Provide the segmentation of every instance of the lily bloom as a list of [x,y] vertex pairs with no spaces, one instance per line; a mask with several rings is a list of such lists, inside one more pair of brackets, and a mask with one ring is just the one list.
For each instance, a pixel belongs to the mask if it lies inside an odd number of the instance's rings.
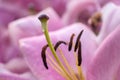
[[[95,39],[95,35],[88,29],[83,25],[81,24],[75,24],[71,26],[67,27],[55,32],[51,32],[50,34],[51,40],[54,42],[52,43],[51,43],[47,29],[46,23],[45,21],[49,18],[43,17],[38,18],[41,20],[43,26],[42,27],[45,35],[46,36],[34,37],[20,40],[20,45],[21,49],[23,52],[26,60],[29,66],[38,79],[48,79],[59,80],[63,79],[62,80],[68,79],[66,80],[74,80],[72,79],[79,80],[103,80],[111,80],[115,79],[119,80],[119,63],[117,63],[117,60],[119,60],[119,50],[118,50],[120,47],[117,42],[118,41],[120,40],[119,35],[120,28],[119,27],[107,37],[101,45],[97,49],[97,45],[94,39]],[[81,42],[82,47],[80,46],[77,53],[79,55],[76,55],[76,49],[75,51],[76,43],[74,43],[74,36],[77,34],[79,34],[77,38],[76,42],[78,41],[79,42],[80,37],[82,33],[83,32],[78,33],[80,29],[80,31],[84,30],[85,32],[83,36],[83,38],[81,38],[80,43],[76,44],[78,45],[80,45]],[[72,47],[74,48],[72,52],[71,48],[70,51],[68,47]],[[50,50],[45,50],[47,49],[47,45],[45,44],[48,44]],[[83,61],[82,62],[82,64],[79,64],[79,61]],[[72,44],[71,46],[69,45],[71,42],[72,40]],[[39,58],[40,52],[41,54],[41,58]],[[82,57],[81,55],[81,50],[83,50],[82,53]],[[105,74],[104,69],[106,69],[106,73]],[[71,33],[75,34],[74,35],[73,37]],[[46,43],[45,38],[46,37],[47,42]],[[90,41],[88,41],[86,43],[86,39]],[[65,37],[68,36],[71,38],[69,38]],[[63,43],[63,45],[59,45],[62,43]],[[42,50],[38,51],[40,47],[40,49]],[[114,45],[114,48],[111,46]],[[111,63],[113,64],[115,65],[111,65]],[[81,68],[80,66],[82,66],[82,70]],[[60,43],[60,44],[57,43],[61,42]],[[54,45],[54,46],[52,45],[53,43]],[[75,46],[72,45],[75,44]],[[111,48],[111,50],[108,49]],[[97,51],[95,50],[96,48],[97,50]],[[113,58],[113,60],[110,59]],[[103,75],[103,77],[100,76]],[[42,20],[40,19],[43,18]],[[65,35],[67,36],[63,36],[64,35]],[[112,52],[111,54],[109,53]],[[75,60],[77,59],[78,61]],[[112,77],[107,77],[110,76]],[[87,44],[87,48],[86,46]],[[79,51],[80,49],[80,53]]]
[[[89,60],[90,62],[93,56],[93,52],[96,50],[97,46],[96,41],[95,42],[96,37],[93,32],[88,29],[84,26],[86,25],[81,24],[77,23],[79,24],[74,24],[70,26],[64,28],[60,30],[53,32],[50,33],[50,37],[54,45],[56,45],[57,42],[62,41],[66,42],[66,46],[65,44],[61,45],[60,46],[56,52],[56,54],[59,58],[58,60],[63,64],[64,68],[60,67],[55,58],[52,54],[52,53],[49,49],[45,51],[46,53],[48,69],[46,69],[42,60],[41,54],[43,50],[42,48],[47,44],[46,40],[44,36],[44,35],[36,37],[32,37],[25,39],[20,40],[20,46],[26,61],[28,65],[33,72],[39,80],[40,79],[47,79],[49,78],[51,80],[66,80],[64,79],[71,80],[76,79],[76,80],[80,79],[84,79],[83,75],[86,74],[86,70],[88,66],[89,68]],[[82,48],[82,64],[83,72],[81,71],[81,67],[79,66],[78,65],[77,60],[76,62],[77,52],[74,52],[73,48],[70,52],[68,49],[68,44],[70,40],[71,35],[73,34],[76,36],[73,38],[77,38],[77,36],[81,30],[84,30],[84,32],[81,38]],[[72,39],[75,41],[76,41],[76,39]],[[72,43],[75,44],[75,42]],[[89,48],[90,47],[92,48]],[[88,50],[85,50],[86,49]],[[90,57],[87,57],[88,56]],[[88,58],[85,58],[86,57]]]
[[[47,43],[45,38],[44,35],[40,36],[33,37],[22,39],[21,39],[19,43],[20,43],[21,50],[30,69],[37,79],[47,79],[56,80],[74,79],[72,78],[77,79],[79,80],[80,78],[88,80],[111,80],[115,79],[119,80],[119,64],[118,62],[119,58],[118,52],[119,54],[119,36],[118,38],[119,32],[119,16],[117,16],[119,13],[119,7],[113,4],[109,4],[103,9],[102,13],[103,19],[103,23],[104,27],[102,27],[98,36],[98,37],[90,30],[85,25],[80,23],[74,24],[60,30],[54,32],[50,32],[50,37],[54,46],[56,43],[62,40],[63,41],[67,43],[66,45],[62,44],[59,46],[56,52],[58,54],[56,54],[59,58],[60,62],[65,66],[65,70],[58,65],[56,65],[57,63],[54,58],[50,49],[46,50],[46,56],[48,69],[44,66],[44,62],[42,60],[41,53],[43,48]],[[81,35],[81,39],[80,39],[82,47],[81,51],[82,58],[82,62],[81,66],[78,66],[76,60],[77,52],[74,56],[74,45],[72,46],[72,50],[70,51],[68,51],[68,44],[71,39],[72,34],[75,34],[73,42],[73,44],[75,44],[77,37],[82,30],[84,30],[83,34]],[[66,67],[66,62],[63,58],[65,57],[69,65],[67,66]],[[112,21],[109,16],[112,16],[114,20]],[[109,22],[111,23],[111,27],[108,26]],[[100,38],[100,35],[105,36]],[[104,33],[107,31],[109,33]],[[81,71],[77,70],[80,69],[81,69]],[[113,50],[113,51],[110,50],[114,49]],[[112,54],[109,53],[112,52]],[[104,72],[105,70],[106,72],[106,73]],[[75,68],[78,67],[80,68]],[[78,74],[81,73],[80,75]],[[103,76],[105,77],[100,77]],[[62,50],[62,54],[61,52]],[[63,57],[62,55],[63,53]]]

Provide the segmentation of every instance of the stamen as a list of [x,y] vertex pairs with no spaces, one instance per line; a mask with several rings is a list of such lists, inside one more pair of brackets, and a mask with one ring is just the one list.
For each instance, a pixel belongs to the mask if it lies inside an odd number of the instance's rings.
[[42,49],[41,55],[43,62],[44,65],[47,70],[48,68],[46,58],[46,50],[48,46],[48,45],[49,44],[45,45]]
[[76,61],[76,66],[78,70],[78,77],[79,79],[77,80],[85,80],[84,77],[81,66],[78,66],[78,55],[77,57],[76,52],[74,52],[74,54]]
[[65,65],[69,71],[71,76],[74,80],[77,80],[77,78],[74,71],[65,57],[61,49],[59,47],[58,49],[59,51],[65,64]]
[[67,79],[65,80],[69,80],[68,75],[67,77],[65,73],[62,69],[61,67],[60,69],[60,67],[56,62],[50,55],[51,54],[47,52],[48,54],[48,58],[49,58],[48,62],[51,66],[52,68],[56,70],[56,72],[57,72],[61,75]]
[[67,43],[63,41],[58,41],[55,46],[54,48],[56,52],[57,48],[61,45],[59,44],[65,44],[66,46]]
[[79,45],[78,46],[79,42],[79,41],[84,30],[82,30],[79,34],[77,38],[74,50],[76,52],[77,49]]
[[82,61],[81,50],[81,42],[79,41],[78,54],[78,66],[80,66]]
[[71,51],[73,43],[73,39],[75,35],[76,34],[72,34],[70,38],[69,47],[68,45],[68,50]]

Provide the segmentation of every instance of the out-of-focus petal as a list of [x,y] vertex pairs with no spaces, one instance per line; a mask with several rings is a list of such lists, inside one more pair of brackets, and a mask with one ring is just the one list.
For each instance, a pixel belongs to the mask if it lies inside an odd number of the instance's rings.
[[10,41],[8,32],[4,26],[0,26],[0,62],[4,62],[5,63],[11,59],[15,57],[21,56],[20,54],[19,56],[19,51],[15,46],[11,44],[11,41]]
[[0,62],[6,63],[6,62],[15,57],[19,56],[20,51],[19,53],[19,51],[11,42],[8,31],[8,23],[9,23],[14,20],[19,19],[17,18],[23,17],[29,14],[28,13],[27,11],[23,9],[21,10],[18,6],[12,5],[11,5],[8,3],[2,3],[2,0],[0,0]]
[[29,9],[32,8],[36,10],[36,11],[40,11],[42,8],[42,7],[39,2],[42,0],[1,0],[1,3],[8,4],[12,6],[13,6],[14,3],[14,7],[15,6],[19,7],[20,10],[24,9],[29,12]]
[[0,79],[3,80],[31,80],[29,79],[22,78],[17,76],[11,75],[0,74]]
[[18,20],[11,23],[10,23],[9,27],[9,31],[12,41],[16,44],[17,44],[19,39],[21,38],[33,36],[37,35],[41,35],[42,33],[41,25],[39,19],[38,21],[38,16],[40,16],[42,14],[47,14],[50,18],[48,24],[50,32],[51,31],[53,31],[59,29],[63,27],[63,25],[59,17],[55,11],[51,8],[46,8],[48,9],[44,10],[36,15],[34,16],[29,16]]
[[111,2],[116,3],[114,4],[120,5],[120,1],[118,0],[97,0],[95,1],[99,2],[100,5],[103,6],[108,3]]
[[36,12],[37,12],[49,7],[53,7],[57,13],[61,16],[64,12],[66,9],[66,4],[71,0],[1,0],[1,3],[6,3],[4,4],[9,3],[11,5],[15,4],[14,5],[14,6],[18,6],[21,8],[19,9],[24,9],[29,12],[31,11],[31,9]]
[[28,13],[28,12],[23,9],[21,10],[20,11],[19,7],[16,6],[16,7],[9,4],[1,3],[0,1],[0,18],[1,16],[0,21],[0,25],[8,26],[7,25],[8,23],[12,21],[21,17],[23,17],[29,14]]
[[102,12],[102,18],[103,22],[102,25],[101,30],[98,36],[98,41],[99,43],[103,41],[113,30],[114,32],[114,30],[120,23],[120,15],[119,17],[120,11],[120,7],[119,7],[112,3],[107,4],[104,8],[103,8],[101,12]]
[[5,68],[14,73],[20,73],[18,74],[23,73],[29,71],[29,69],[27,65],[24,60],[25,59],[19,58],[15,58],[13,59],[12,59],[8,62],[5,64]]
[[118,80],[119,78],[116,73],[117,73],[119,68],[120,62],[119,64],[120,60],[120,44],[119,46],[120,42],[120,36],[119,38],[120,34],[120,28],[118,25],[118,28],[117,28],[105,39],[103,43],[102,42],[99,48],[98,48],[96,52],[96,56],[94,57],[90,67],[89,68],[87,74],[88,74],[87,76],[87,80],[117,80],[115,79],[117,75]]
[[[50,7],[50,6],[54,8],[55,10],[60,16],[63,15],[64,11],[66,10],[66,6],[69,2],[71,0],[42,0],[40,1],[39,1],[41,5],[42,5],[42,8],[49,7]],[[41,4],[41,3],[42,3],[43,4]]]
[[4,65],[0,65],[0,80],[32,80],[36,80],[34,78],[32,79],[32,75],[31,77],[27,75],[25,76],[12,73],[8,71],[6,70],[8,69],[5,69]]

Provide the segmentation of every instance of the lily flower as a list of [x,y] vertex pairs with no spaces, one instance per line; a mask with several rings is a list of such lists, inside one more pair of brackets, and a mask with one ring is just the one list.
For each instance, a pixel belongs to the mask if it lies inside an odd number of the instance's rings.
[[[91,61],[93,56],[93,52],[96,50],[97,46],[96,41],[96,37],[93,32],[85,27],[85,25],[78,23],[79,24],[74,24],[70,26],[64,28],[60,30],[53,32],[50,33],[50,37],[53,43],[50,42],[49,40],[48,33],[46,29],[47,28],[46,25],[44,18],[42,23],[43,27],[43,31],[47,37],[46,38],[46,39],[44,35],[36,37],[29,38],[20,40],[20,46],[26,61],[28,65],[33,72],[39,80],[40,79],[45,79],[45,80],[49,78],[49,79],[54,80],[66,80],[64,79],[71,80],[75,79],[77,80],[79,79],[84,80],[85,77],[82,75],[86,74],[86,70],[89,65],[89,61]],[[78,52],[73,50],[75,46],[72,45],[77,41],[76,39],[77,37],[79,42],[78,33],[80,38],[81,32],[83,29],[84,31],[82,36],[81,36],[82,50],[82,63],[83,63],[82,66],[84,70],[85,71],[80,71],[82,70],[80,66],[81,64],[79,64],[79,60],[77,58],[79,54],[79,59],[81,55],[81,53],[80,55],[81,49],[80,51],[81,47],[79,47]],[[71,47],[73,47],[73,48],[70,52],[68,49],[69,44],[68,46],[70,40],[73,41]],[[50,49],[51,50],[45,50],[46,44],[48,44]],[[50,44],[55,44],[54,45],[56,49],[56,51],[52,50],[51,47],[54,47]],[[73,39],[73,40],[71,39],[73,33],[75,36]],[[47,64],[44,61],[45,58],[46,56]],[[63,46],[62,44],[59,46],[59,44],[61,43],[63,43]],[[56,48],[58,45],[59,47],[59,48]],[[89,56],[88,58],[83,58],[86,57]],[[48,42],[46,41],[47,38]],[[43,53],[46,52],[45,54]],[[79,33],[80,31],[80,35]],[[58,42],[60,41],[60,43]],[[53,53],[55,52],[55,54]],[[89,48],[90,47],[92,48]],[[88,50],[85,50],[86,49]]]
[[[119,39],[120,41],[119,35],[120,29],[119,27],[114,30],[101,44],[97,49],[97,45],[94,39],[95,39],[95,37],[94,33],[81,24],[75,24],[71,26],[64,28],[58,31],[52,32],[49,34],[48,34],[46,22],[48,18],[43,15],[44,16],[39,18],[41,21],[43,26],[42,28],[45,35],[41,36],[24,39],[20,40],[20,46],[26,61],[30,68],[37,77],[39,79],[45,79],[60,80],[74,80],[72,79],[79,80],[104,80],[119,80],[119,72],[120,64],[118,63],[119,59],[119,50],[120,46],[118,44]],[[78,43],[79,46],[81,42],[82,47],[80,46],[77,52],[74,50],[76,45],[76,43],[74,43],[74,38],[72,34],[70,33],[74,33],[74,37],[77,33],[78,35],[77,40],[78,39],[80,39],[80,43]],[[72,40],[72,46],[74,48],[72,52],[71,48],[69,51],[70,44]],[[85,31],[82,38],[78,38],[78,37],[82,36],[81,35],[83,29]],[[82,56],[83,57],[79,56],[79,53],[81,56],[81,50],[83,50],[82,52]],[[46,50],[49,45],[50,50]],[[79,61],[81,62],[82,60],[82,64],[79,64]],[[50,35],[52,42],[50,40],[49,35]],[[69,37],[70,41],[66,36],[69,36],[70,38]],[[81,31],[80,34],[77,32]],[[90,40],[86,42],[86,39],[88,40]],[[59,41],[61,43],[58,45]],[[41,54],[41,59],[40,56],[40,52]],[[39,50],[39,48],[41,49],[43,50]],[[80,60],[79,59],[79,57],[81,57]],[[82,66],[82,70],[81,68],[80,66]],[[63,45],[59,45],[62,44],[63,42]],[[91,42],[92,39],[93,42]],[[74,47],[73,44],[74,44],[75,44]],[[45,40],[46,37],[46,42]],[[88,52],[85,51],[87,50]],[[78,54],[77,56],[76,53]],[[54,47],[53,45],[54,43]],[[66,46],[67,44],[67,48]],[[87,48],[86,46],[87,44]],[[57,49],[56,47],[57,45]],[[80,49],[80,53],[79,51]]]
[[[51,31],[48,36],[46,22],[38,25],[42,26],[40,25],[44,26],[41,28],[44,34],[46,35],[40,35],[33,37],[25,38],[23,39],[20,38],[17,40],[22,39],[19,42],[20,46],[20,47],[26,62],[28,66],[34,75],[34,79],[32,80],[37,80],[41,79],[46,80],[73,80],[115,80],[113,79],[119,80],[119,62],[118,64],[119,58],[119,47],[120,47],[118,42],[119,40],[119,22],[119,18],[115,18],[119,12],[119,7],[118,7],[113,4],[110,4],[106,6],[108,8],[104,8],[102,15],[103,17],[103,23],[105,28],[102,27],[100,32],[97,36],[85,25],[81,23],[77,23],[64,27],[59,30],[55,31]],[[113,14],[111,13],[115,13],[113,16],[114,21],[111,21],[112,26],[109,28],[107,21],[109,20],[109,18],[108,14]],[[78,42],[77,51],[74,51],[76,42]],[[108,29],[108,31],[107,35],[106,33],[102,34],[102,32],[107,31]],[[105,37],[99,38],[100,37],[98,36],[101,35]],[[3,79],[7,78],[2,76],[3,78],[1,79]],[[107,10],[110,10],[108,13],[107,14]],[[106,11],[105,16],[103,13]],[[70,46],[70,43],[72,43],[72,46]],[[18,78],[14,78],[18,80],[20,79]],[[112,29],[114,31],[109,31]],[[112,7],[112,10],[109,8]],[[72,48],[70,50],[69,46],[70,47]],[[78,38],[78,36],[80,37],[82,38]],[[81,46],[80,48],[80,44],[81,42]],[[58,46],[57,48],[54,46]],[[27,78],[28,80],[31,78]],[[15,77],[15,76],[16,75],[12,76]],[[49,21],[48,24],[49,26]],[[109,53],[111,52],[112,54]],[[105,73],[103,72],[106,71]],[[23,80],[25,79],[24,77]]]

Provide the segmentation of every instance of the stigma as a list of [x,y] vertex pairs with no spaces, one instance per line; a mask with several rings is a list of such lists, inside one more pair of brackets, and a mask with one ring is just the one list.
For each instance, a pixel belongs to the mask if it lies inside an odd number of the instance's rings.
[[[56,44],[54,44],[52,43],[48,32],[47,25],[47,20],[49,19],[47,15],[41,15],[38,19],[41,21],[42,27],[45,30],[42,30],[46,38],[47,44],[43,46],[41,53],[41,58],[46,69],[50,69],[49,68],[48,64],[58,73],[67,80],[85,80],[84,77],[81,67],[82,60],[81,51],[81,47],[82,47],[80,39],[83,33],[83,29],[82,32],[81,30],[77,37],[74,43],[74,36],[77,36],[73,33],[72,35],[71,33],[70,40],[68,42],[62,41],[57,41]],[[73,50],[73,53],[70,53],[70,54],[74,54],[75,64],[76,69],[77,67],[77,73],[70,65],[70,63],[66,58],[64,54],[69,54],[69,53],[63,53],[62,49],[58,46],[63,45],[64,45],[68,47],[66,50],[70,52]],[[51,48],[50,49],[52,53],[52,55],[48,54],[47,49],[47,48]],[[57,52],[55,51],[59,51],[59,53],[61,56],[61,58],[59,57]],[[47,58],[46,56],[47,54]],[[62,62],[61,60],[62,58]]]

